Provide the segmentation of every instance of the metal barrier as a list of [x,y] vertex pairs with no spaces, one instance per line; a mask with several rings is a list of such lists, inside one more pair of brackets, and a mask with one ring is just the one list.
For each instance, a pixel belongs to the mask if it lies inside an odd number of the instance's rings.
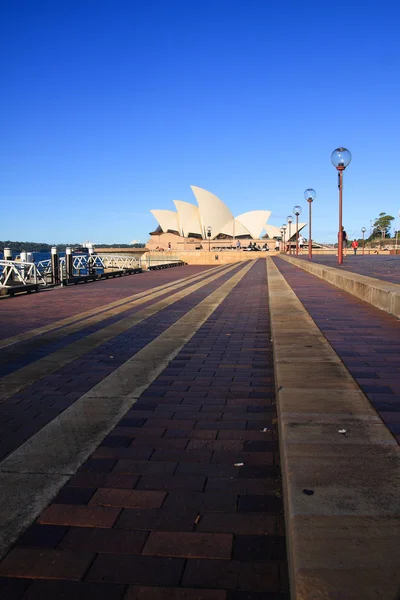
[[45,279],[35,263],[0,259],[0,287],[4,288],[22,286],[28,286],[41,284],[46,285]]
[[[141,269],[141,260],[134,257],[126,256],[104,255],[77,255],[72,257],[72,273],[68,273],[68,276],[77,276],[94,272],[103,272],[107,269],[126,270],[137,270]],[[37,267],[41,274],[45,277],[52,274],[51,259],[38,262]],[[62,257],[59,261],[61,279],[67,279],[66,257]]]
[[148,253],[146,256],[147,268],[149,270],[161,269],[170,267],[175,266],[183,265],[184,263],[181,258],[168,252],[163,253],[157,253],[156,255]]

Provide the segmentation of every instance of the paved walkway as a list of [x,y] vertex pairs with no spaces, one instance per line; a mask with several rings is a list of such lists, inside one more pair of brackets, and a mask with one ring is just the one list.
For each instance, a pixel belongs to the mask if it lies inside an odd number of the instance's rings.
[[330,343],[390,430],[400,443],[400,320],[350,295],[281,259],[277,258],[275,262],[282,273],[313,319]]
[[[400,255],[363,255],[360,249],[355,257],[353,251],[348,250],[347,255],[344,259],[343,265],[339,266],[337,260],[337,256],[331,255],[313,255],[313,262],[336,268],[344,269],[344,270],[379,279],[393,283],[400,284]],[[298,257],[299,259],[308,260],[307,255],[303,254]]]
[[[274,394],[274,385],[265,260],[215,269],[187,267],[99,283],[0,303],[10,315],[13,301],[20,304],[20,316],[31,311],[29,301],[41,302],[41,317],[19,329],[25,340],[4,346],[0,414],[2,418],[2,502],[13,517],[1,524],[10,539],[20,524],[37,521],[22,534],[0,564],[0,597],[9,600],[81,599],[166,600],[287,600],[288,588]],[[151,293],[156,282],[161,285],[192,274],[199,278],[167,289],[111,307],[107,306],[120,284],[122,300],[140,290]],[[29,327],[43,327],[46,299],[57,298],[59,318],[79,317],[57,328],[56,313],[50,313],[50,329],[28,338]],[[73,299],[85,308],[102,308],[100,312],[80,318]],[[52,485],[42,484],[43,472],[48,473]],[[5,497],[8,485],[13,502]]]

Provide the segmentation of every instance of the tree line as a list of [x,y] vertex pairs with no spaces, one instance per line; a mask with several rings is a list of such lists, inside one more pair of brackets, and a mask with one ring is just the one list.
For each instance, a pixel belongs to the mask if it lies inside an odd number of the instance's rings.
[[[81,244],[77,243],[48,244],[40,242],[16,241],[4,240],[6,241],[0,241],[0,252],[2,252],[4,248],[10,248],[13,254],[17,254],[23,251],[38,252],[50,252],[52,247],[56,246],[59,252],[64,252],[66,247],[81,247]],[[141,248],[145,247],[145,244],[138,243],[134,244],[124,244],[95,244],[95,248]]]

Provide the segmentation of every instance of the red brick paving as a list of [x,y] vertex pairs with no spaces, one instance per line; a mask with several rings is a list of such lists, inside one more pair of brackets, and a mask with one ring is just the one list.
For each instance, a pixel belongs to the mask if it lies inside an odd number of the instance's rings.
[[[210,293],[230,278],[232,274],[223,272],[214,282],[207,283],[196,291],[112,339],[102,344],[61,368],[56,372],[46,376],[4,401],[0,403],[0,459],[14,450],[83,395],[137,352],[163,332],[186,312],[195,306]],[[25,341],[1,350],[0,370],[5,368],[8,372],[21,368],[26,363],[32,362],[56,350],[54,343],[46,344],[46,336],[39,336],[30,341]],[[88,327],[67,338],[61,338],[58,343],[62,346],[84,337],[93,331],[93,327]],[[42,341],[38,354],[32,355],[32,344]],[[145,422],[146,410],[143,418],[137,415],[136,423],[139,427]],[[136,453],[136,458],[148,458],[144,449]],[[169,394],[175,394],[176,382],[172,380]],[[109,323],[110,318],[96,325],[97,330]],[[129,314],[136,312],[147,302],[129,311]],[[154,393],[161,397],[165,393],[155,388]],[[127,313],[123,313],[111,320],[123,319]],[[171,417],[163,413],[160,417]],[[152,281],[148,280],[147,285],[152,285]],[[48,293],[47,299],[54,297]],[[170,269],[176,273],[179,269]],[[0,313],[3,306],[0,302]],[[21,318],[25,315],[22,311]]]
[[[277,265],[294,291],[370,401],[382,419],[396,438],[400,442],[400,320],[364,302],[326,282],[280,259],[275,259]],[[395,256],[390,258],[400,258]]]
[[29,295],[21,295],[1,300],[0,308],[2,316],[0,328],[0,338],[7,337],[49,324],[55,321],[73,316],[82,312],[92,310],[140,292],[148,291],[157,286],[172,283],[176,280],[209,270],[210,266],[191,266],[187,265],[182,267],[148,272],[114,279],[102,280],[97,282],[64,287]]
[[[313,262],[341,269],[355,273],[371,277],[398,284],[400,284],[400,255],[362,255],[362,249],[359,249],[355,257],[353,251],[348,250],[347,257],[343,257],[343,265],[338,265],[337,256],[329,255],[313,255]],[[306,254],[298,257],[303,260],[308,260]]]
[[77,598],[205,600],[288,600],[288,588],[279,461],[275,418],[273,366],[270,336],[265,262],[260,260],[131,409],[37,520],[17,542],[15,546],[0,564],[0,586],[8,586],[16,599]]

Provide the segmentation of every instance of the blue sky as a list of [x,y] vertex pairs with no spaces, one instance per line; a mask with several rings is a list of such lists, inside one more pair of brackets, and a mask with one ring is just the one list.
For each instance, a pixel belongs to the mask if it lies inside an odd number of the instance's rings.
[[400,206],[399,174],[400,166],[400,48],[398,33],[400,9],[394,0],[348,2],[245,0],[2,0],[0,4],[1,95],[0,100],[0,200],[2,208],[0,239],[60,242],[91,240],[100,243],[146,241],[157,223],[148,210],[155,208],[173,209],[173,199],[195,201],[189,186],[196,185],[210,190],[226,202],[235,215],[253,209],[271,209],[270,224],[281,225],[296,203],[308,210],[302,194],[307,187],[314,187],[318,195],[313,206],[313,237],[320,241],[335,241],[337,231],[338,209],[336,172],[330,161],[331,151],[339,145],[349,148],[354,158],[345,173],[344,202],[344,223],[350,237],[356,234],[382,211],[397,216]]

